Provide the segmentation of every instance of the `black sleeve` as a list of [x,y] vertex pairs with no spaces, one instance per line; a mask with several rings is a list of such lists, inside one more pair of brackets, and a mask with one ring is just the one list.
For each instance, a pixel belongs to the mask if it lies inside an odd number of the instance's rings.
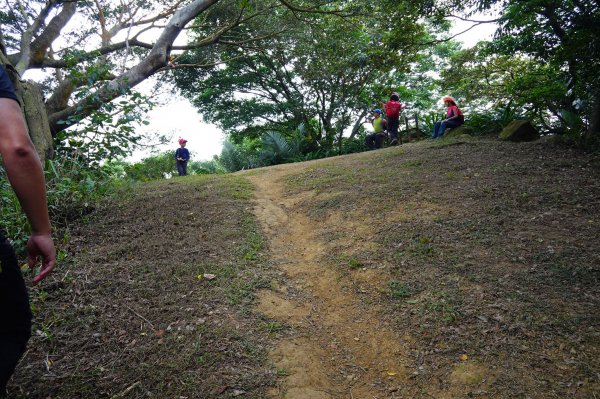
[[3,65],[0,65],[0,98],[10,98],[18,101],[17,97],[9,77]]

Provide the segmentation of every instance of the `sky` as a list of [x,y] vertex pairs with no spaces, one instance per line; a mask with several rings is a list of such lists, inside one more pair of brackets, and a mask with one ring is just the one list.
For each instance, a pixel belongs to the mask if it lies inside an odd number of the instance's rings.
[[[170,142],[154,149],[162,152],[168,150],[175,150],[179,147],[178,140],[182,138],[188,140],[186,147],[191,151],[191,161],[204,161],[212,159],[214,155],[220,154],[225,136],[221,130],[214,125],[205,123],[200,115],[188,100],[178,95],[174,95],[167,103],[152,110],[147,117],[150,124],[139,128],[142,132],[149,133],[157,132],[170,137]],[[137,150],[127,160],[131,162],[137,162],[151,154],[149,150]]]
[[[462,42],[465,48],[473,47],[478,42],[484,40],[491,40],[492,37],[497,27],[497,25],[493,23],[487,23],[485,24],[481,24],[466,32],[456,37],[455,40]],[[466,22],[461,20],[455,19],[453,26],[450,32],[452,35],[457,34],[469,28],[474,23]],[[496,18],[492,15],[477,14],[471,17],[474,20],[485,21]]]

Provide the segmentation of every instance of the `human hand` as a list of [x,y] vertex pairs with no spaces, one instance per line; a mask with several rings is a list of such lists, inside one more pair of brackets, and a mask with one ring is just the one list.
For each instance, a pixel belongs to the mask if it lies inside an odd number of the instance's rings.
[[40,273],[33,278],[34,285],[38,283],[51,273],[56,263],[56,251],[50,234],[34,233],[30,236],[27,244],[28,258],[28,267],[33,270],[36,265],[38,257],[40,257],[42,264],[40,271]]

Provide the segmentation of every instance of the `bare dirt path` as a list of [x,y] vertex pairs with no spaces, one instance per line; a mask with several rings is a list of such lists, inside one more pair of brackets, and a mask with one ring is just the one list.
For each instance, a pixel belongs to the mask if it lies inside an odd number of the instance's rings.
[[[291,173],[299,173],[298,164],[271,167],[268,172],[247,176],[256,186],[256,202],[255,213],[266,235],[272,255],[283,273],[285,283],[276,289],[262,291],[259,296],[259,309],[268,316],[291,326],[293,334],[280,342],[270,355],[282,377],[280,387],[269,391],[269,397],[293,399],[358,398],[391,398],[408,379],[405,337],[380,320],[381,308],[375,304],[364,304],[355,293],[355,286],[348,276],[338,271],[327,262],[329,249],[320,232],[326,227],[331,230],[331,220],[316,223],[305,215],[298,205],[304,197],[286,195],[282,180]],[[307,190],[303,195],[309,196],[314,194]]]

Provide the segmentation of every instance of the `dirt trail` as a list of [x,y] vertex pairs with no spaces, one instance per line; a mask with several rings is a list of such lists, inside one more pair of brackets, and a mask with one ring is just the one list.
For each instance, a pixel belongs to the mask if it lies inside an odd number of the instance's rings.
[[[361,398],[391,397],[408,379],[405,338],[380,321],[380,308],[376,305],[363,303],[355,293],[350,279],[327,264],[328,246],[320,237],[320,231],[331,224],[325,226],[323,221],[316,223],[306,217],[298,206],[303,196],[285,196],[283,178],[292,173],[298,173],[298,164],[270,168],[269,172],[247,177],[256,185],[256,202],[255,213],[264,230],[273,256],[285,277],[285,284],[274,291],[263,290],[259,296],[259,309],[268,316],[290,325],[294,332],[291,337],[283,340],[270,354],[282,377],[280,387],[269,391],[269,397],[290,399]],[[304,192],[308,197],[314,193]]]

